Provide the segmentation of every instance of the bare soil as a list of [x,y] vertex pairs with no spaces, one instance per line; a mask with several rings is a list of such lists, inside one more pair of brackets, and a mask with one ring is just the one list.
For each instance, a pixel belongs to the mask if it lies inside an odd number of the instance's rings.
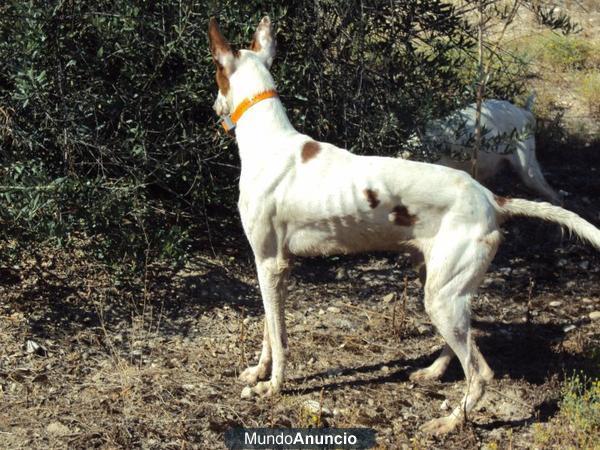
[[[0,447],[13,449],[80,448],[145,448],[149,449],[224,448],[223,432],[235,426],[259,427],[324,426],[375,428],[380,448],[480,448],[493,443],[500,448],[533,448],[536,423],[547,423],[557,412],[561,378],[577,370],[598,377],[600,322],[591,320],[589,314],[600,309],[600,254],[589,246],[561,234],[555,226],[527,220],[514,220],[504,227],[505,240],[472,307],[477,340],[496,376],[470,422],[458,432],[437,439],[424,435],[417,428],[428,420],[448,413],[442,409],[456,405],[464,391],[464,376],[455,361],[441,382],[418,386],[407,379],[410,372],[431,362],[443,344],[423,311],[421,285],[406,256],[376,255],[299,260],[296,264],[286,313],[290,339],[290,356],[285,391],[274,399],[242,400],[237,374],[256,360],[262,337],[262,309],[250,250],[233,215],[212,217],[210,238],[204,229],[198,231],[197,245],[184,267],[152,263],[143,277],[128,276],[89,260],[84,249],[24,252],[21,265],[0,268]],[[600,147],[550,154],[542,162],[551,185],[568,192],[565,206],[600,226]],[[526,196],[512,177],[496,191]]]

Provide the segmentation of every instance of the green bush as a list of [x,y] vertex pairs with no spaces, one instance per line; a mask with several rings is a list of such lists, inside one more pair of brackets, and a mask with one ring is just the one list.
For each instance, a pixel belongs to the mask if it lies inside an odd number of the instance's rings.
[[[229,1],[212,2],[168,0],[137,2],[99,0],[95,2],[59,2],[50,8],[46,2],[10,0],[0,10],[0,141],[1,145],[0,197],[6,206],[0,213],[2,234],[15,238],[68,243],[74,234],[89,237],[101,258],[141,260],[151,254],[174,257],[186,242],[189,225],[212,208],[234,209],[239,165],[235,142],[219,133],[212,107],[216,89],[206,33],[208,17],[218,15],[223,32],[238,46],[247,45],[262,14],[270,14],[277,27],[278,53],[273,70],[284,102],[294,124],[304,132],[361,153],[393,155],[414,128],[473,99],[472,80],[465,80],[463,69],[474,33],[453,7],[438,0],[409,0],[405,2],[328,0],[320,2]],[[505,76],[490,89],[489,96],[512,97],[521,86]]]

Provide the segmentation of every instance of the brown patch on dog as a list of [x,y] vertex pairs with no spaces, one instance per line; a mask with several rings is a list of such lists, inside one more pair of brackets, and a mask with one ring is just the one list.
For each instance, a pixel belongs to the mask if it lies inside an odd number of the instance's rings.
[[209,28],[208,32],[210,49],[215,64],[217,69],[216,72],[216,80],[219,90],[223,95],[227,95],[229,91],[230,85],[228,76],[232,74],[226,74],[227,71],[219,61],[218,56],[220,54],[232,53],[234,57],[239,57],[239,51],[232,49],[228,41],[222,36],[216,20],[213,16],[209,21]]
[[259,52],[262,48],[262,47],[255,33],[255,34],[249,47],[250,50],[254,52]]
[[217,69],[216,72],[216,80],[218,88],[222,95],[227,96],[230,88],[230,84],[229,79],[225,73],[225,70],[222,65],[215,61]]
[[494,195],[494,198],[497,204],[501,207],[502,207],[511,199],[505,198],[507,197],[498,196]]
[[209,21],[209,28],[208,32],[210,49],[214,60],[218,58],[215,56],[219,53],[224,53],[231,52],[231,47],[228,41],[224,38],[219,29],[218,24],[215,18],[211,17]]
[[370,207],[374,210],[380,203],[376,191],[369,189],[365,189],[363,192],[366,197]]
[[318,142],[312,141],[308,141],[303,145],[301,153],[302,162],[305,163],[316,156],[320,150],[320,146]]
[[395,206],[390,214],[390,220],[394,222],[394,224],[401,226],[411,226],[415,224],[418,220],[417,215],[411,215],[406,207],[402,205]]

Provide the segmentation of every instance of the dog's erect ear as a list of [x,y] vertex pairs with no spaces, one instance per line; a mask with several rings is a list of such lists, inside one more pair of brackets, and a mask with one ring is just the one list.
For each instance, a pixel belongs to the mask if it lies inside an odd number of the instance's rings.
[[220,31],[219,27],[215,18],[211,17],[209,21],[209,27],[208,32],[210,48],[213,59],[217,65],[217,68],[224,70],[226,76],[230,76],[234,69],[234,64],[235,56],[229,43],[223,36]]
[[269,69],[271,65],[275,54],[276,43],[273,34],[271,19],[266,15],[260,22],[254,35],[252,42],[249,49],[256,53],[266,66]]

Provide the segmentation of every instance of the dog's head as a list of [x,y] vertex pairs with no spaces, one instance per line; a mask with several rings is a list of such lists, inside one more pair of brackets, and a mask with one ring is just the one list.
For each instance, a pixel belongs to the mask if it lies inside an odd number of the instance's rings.
[[247,96],[263,91],[274,88],[274,82],[269,72],[275,53],[275,41],[269,17],[264,17],[260,22],[254,34],[253,40],[248,49],[235,50],[223,36],[220,31],[215,17],[210,19],[208,32],[210,48],[216,68],[216,78],[218,89],[218,95],[213,107],[216,113],[221,116],[230,114],[237,103]]

